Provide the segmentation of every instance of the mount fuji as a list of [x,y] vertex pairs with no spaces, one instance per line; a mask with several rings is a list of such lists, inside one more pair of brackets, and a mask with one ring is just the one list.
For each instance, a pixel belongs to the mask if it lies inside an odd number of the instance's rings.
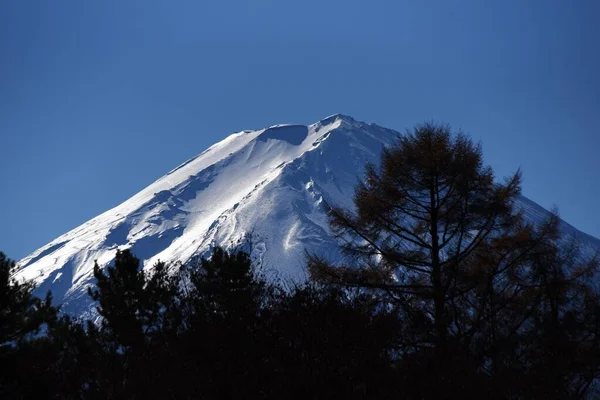
[[[86,287],[94,283],[93,268],[95,261],[102,267],[113,260],[117,249],[130,249],[143,263],[144,268],[150,268],[158,261],[185,262],[196,256],[208,255],[214,246],[219,245],[227,249],[243,247],[249,251],[254,264],[270,279],[303,281],[307,277],[305,266],[305,249],[338,261],[341,256],[328,228],[325,203],[351,207],[354,190],[368,161],[377,165],[383,148],[392,144],[399,132],[376,125],[357,121],[350,117],[337,114],[310,125],[275,125],[264,129],[234,133],[171,171],[123,203],[57,238],[18,262],[17,278],[31,280],[37,284],[36,294],[43,295],[49,290],[65,312],[76,315],[87,315],[92,308]],[[560,229],[565,237],[575,237],[587,253],[600,252],[600,240],[581,232],[563,221]],[[528,199],[521,196],[518,206],[522,208],[526,219],[537,223],[548,217],[550,212]]]

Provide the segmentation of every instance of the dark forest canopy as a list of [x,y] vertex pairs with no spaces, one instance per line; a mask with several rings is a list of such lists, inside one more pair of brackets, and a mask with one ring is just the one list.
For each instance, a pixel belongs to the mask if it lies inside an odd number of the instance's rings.
[[383,152],[380,166],[369,166],[363,183],[356,188],[353,211],[329,205],[330,225],[349,261],[339,266],[310,253],[307,264],[312,278],[305,284],[286,289],[265,280],[253,268],[247,253],[215,248],[211,257],[183,265],[159,263],[143,271],[139,260],[128,250],[118,251],[112,265],[94,270],[97,285],[88,290],[100,317],[98,324],[63,315],[51,303],[51,297],[41,300],[32,295],[33,285],[12,280],[15,264],[0,253],[0,398],[112,399],[333,398],[380,398],[439,399],[444,398],[543,399],[594,398],[600,370],[600,302],[597,281],[597,260],[582,257],[576,243],[566,242],[559,236],[557,215],[538,227],[525,223],[513,204],[520,191],[520,172],[500,184],[483,161],[481,148],[464,135],[453,133],[448,126],[423,124],[399,138],[395,146]]

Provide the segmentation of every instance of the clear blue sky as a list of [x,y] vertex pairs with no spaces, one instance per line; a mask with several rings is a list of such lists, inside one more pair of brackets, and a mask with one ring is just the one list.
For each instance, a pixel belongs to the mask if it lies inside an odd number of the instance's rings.
[[311,123],[336,112],[401,130],[428,119],[446,122],[482,140],[486,159],[502,177],[522,166],[525,194],[544,206],[558,205],[563,218],[584,231],[600,237],[600,218],[598,213],[600,157],[600,2],[596,0],[410,1],[280,1],[159,1],[3,0],[0,7],[0,249],[13,258],[20,258],[61,234],[121,202],[179,164],[232,132],[280,123]]

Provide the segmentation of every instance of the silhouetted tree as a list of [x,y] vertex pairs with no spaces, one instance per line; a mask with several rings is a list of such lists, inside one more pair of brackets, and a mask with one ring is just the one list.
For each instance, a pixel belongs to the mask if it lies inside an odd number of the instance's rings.
[[475,145],[463,134],[452,134],[449,127],[425,124],[416,127],[414,132],[399,137],[396,146],[383,151],[380,171],[370,164],[367,168],[365,182],[359,185],[355,194],[356,214],[344,209],[333,207],[330,211],[330,223],[345,252],[355,258],[356,264],[349,268],[330,268],[321,260],[313,257],[310,264],[311,275],[316,279],[385,290],[403,304],[418,298],[432,320],[434,331],[432,341],[441,358],[446,349],[450,319],[448,313],[448,292],[455,280],[461,266],[483,242],[500,230],[510,217],[511,206],[519,192],[520,175],[516,173],[505,185],[495,184],[491,169],[483,165],[480,146]]
[[495,386],[497,398],[527,396],[527,391],[514,383],[532,375],[534,359],[526,355],[537,340],[525,344],[525,332],[535,326],[544,305],[557,303],[546,296],[556,282],[539,279],[559,264],[564,272],[568,266],[555,255],[560,247],[556,215],[540,226],[527,225],[513,204],[520,193],[520,173],[516,173],[503,184],[495,183],[491,168],[483,165],[481,147],[462,134],[453,134],[448,126],[425,124],[398,138],[397,145],[383,151],[380,170],[368,165],[365,180],[356,189],[354,200],[356,211],[330,207],[330,226],[352,263],[334,266],[315,255],[309,255],[309,269],[312,278],[321,282],[372,289],[386,294],[401,313],[405,328],[400,343],[398,364],[406,380],[406,396],[412,398],[432,398],[456,395],[482,396]]
[[140,262],[129,250],[117,251],[113,266],[108,266],[104,272],[97,264],[94,268],[94,275],[97,281],[96,288],[89,288],[90,297],[98,302],[98,312],[101,317],[100,330],[97,335],[102,344],[104,362],[112,373],[113,391],[107,395],[117,398],[127,397],[132,398],[138,397],[157,396],[169,390],[168,380],[162,378],[163,373],[168,375],[170,347],[177,338],[182,323],[182,317],[178,294],[180,283],[179,274],[169,274],[167,264],[158,261],[148,273],[140,268]]
[[211,256],[185,266],[182,290],[182,305],[186,328],[179,341],[182,358],[181,363],[187,367],[184,373],[186,385],[207,398],[234,398],[247,396],[251,393],[257,393],[261,384],[262,352],[267,350],[264,340],[264,334],[260,329],[261,313],[268,299],[269,289],[266,283],[256,274],[246,253],[242,252],[229,253],[218,247],[211,252]]
[[269,367],[265,375],[271,378],[267,387],[270,398],[311,398],[318,399],[341,398],[355,399],[372,398],[389,398],[399,393],[393,366],[393,354],[402,329],[395,314],[381,305],[377,298],[368,294],[323,286],[309,285],[295,288],[291,293],[281,293],[276,304],[271,307],[272,315],[266,322],[266,330],[271,348],[264,349]]
[[14,278],[15,268],[15,263],[0,252],[0,398],[18,398],[43,393],[43,388],[31,383],[38,382],[39,374],[43,373],[44,365],[30,349],[44,333],[44,329],[56,318],[57,309],[51,305],[51,297],[49,293],[43,301],[32,294],[34,287],[32,282],[19,282]]
[[[242,252],[230,253],[216,247],[210,257],[184,267],[181,274],[168,282],[178,282],[178,287],[151,282],[165,282],[163,267],[146,276],[139,269],[139,261],[129,252],[119,252],[114,265],[103,271],[97,267],[98,289],[89,291],[99,303],[99,310],[103,320],[90,343],[83,340],[75,347],[91,354],[99,368],[89,365],[75,353],[73,359],[85,366],[79,380],[88,384],[74,386],[87,396],[163,398],[330,398],[339,394],[352,399],[392,394],[398,391],[385,382],[393,378],[393,347],[397,343],[398,319],[372,295],[310,285],[285,291],[266,283],[254,270],[247,254]],[[64,359],[65,371],[72,368]],[[160,317],[141,317],[160,313]],[[166,286],[169,290],[156,290]],[[149,321],[162,321],[155,325]]]
[[576,242],[566,242],[559,240],[558,221],[555,221],[553,238],[546,243],[546,251],[539,251],[534,254],[528,273],[528,278],[521,286],[528,296],[525,300],[533,307],[520,327],[517,343],[509,350],[520,357],[510,357],[519,361],[513,366],[515,371],[525,378],[521,390],[522,397],[535,398],[579,399],[589,397],[593,383],[600,377],[600,293],[597,285],[598,259],[584,256],[579,250]]

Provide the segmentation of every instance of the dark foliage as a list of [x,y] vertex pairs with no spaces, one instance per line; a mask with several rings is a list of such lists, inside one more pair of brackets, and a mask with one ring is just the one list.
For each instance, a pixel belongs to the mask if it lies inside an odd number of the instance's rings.
[[[114,263],[103,270],[96,265],[94,272],[98,285],[88,293],[98,303],[99,324],[56,316],[56,310],[45,320],[46,328],[44,335],[15,343],[13,360],[21,362],[21,383],[12,385],[3,379],[1,388],[9,398],[87,398],[92,399],[179,398],[329,398],[341,395],[350,398],[369,396],[386,396],[394,392],[386,383],[394,379],[392,350],[396,343],[399,321],[372,296],[308,284],[286,292],[267,283],[254,273],[248,255],[242,252],[228,253],[217,247],[209,260],[203,259],[194,265],[180,266],[169,272],[167,264],[157,263],[151,271],[141,270],[139,260],[128,251],[118,251]],[[46,303],[29,296],[31,312]],[[14,318],[16,327],[26,322],[26,314]],[[19,287],[14,281],[6,287],[15,292]],[[2,376],[11,379],[16,375],[7,372]]]
[[310,255],[309,268],[313,279],[325,283],[357,287],[383,294],[398,311],[404,327],[400,347],[399,369],[405,380],[406,396],[411,398],[461,396],[512,398],[577,398],[598,376],[598,364],[591,359],[598,357],[598,293],[591,283],[597,266],[596,259],[586,263],[558,239],[558,216],[537,227],[525,223],[513,205],[520,192],[520,173],[515,174],[503,184],[495,183],[490,167],[483,166],[481,148],[462,134],[453,134],[448,126],[423,124],[399,139],[396,146],[383,152],[380,169],[368,166],[364,183],[357,187],[354,200],[356,211],[330,207],[330,223],[345,252],[352,261],[347,265],[332,265],[315,255]]
[[40,379],[40,385],[31,385],[30,375],[42,375],[46,366],[43,360],[38,359],[38,350],[45,340],[42,335],[47,328],[56,318],[56,309],[51,306],[51,297],[49,293],[44,301],[32,295],[33,285],[29,283],[16,281],[13,277],[15,263],[0,252],[0,398],[19,398],[44,393],[44,388]]

